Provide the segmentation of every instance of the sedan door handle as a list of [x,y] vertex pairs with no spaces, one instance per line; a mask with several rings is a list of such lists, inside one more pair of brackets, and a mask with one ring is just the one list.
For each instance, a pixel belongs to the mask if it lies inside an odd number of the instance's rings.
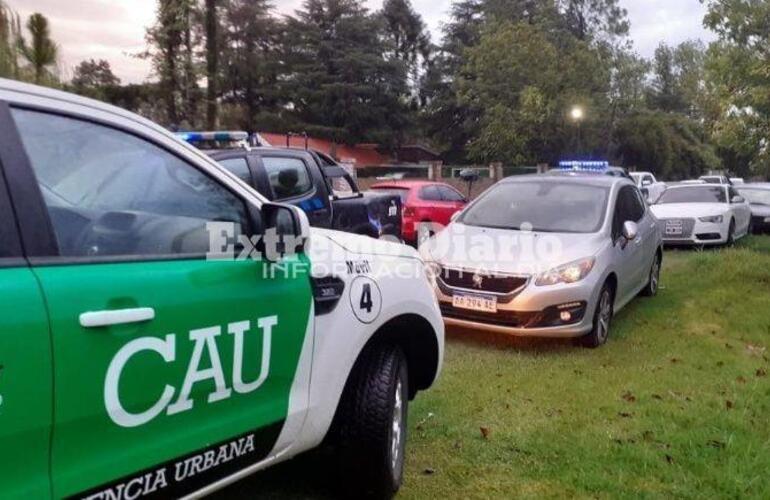
[[134,309],[113,310],[99,311],[82,313],[79,318],[80,325],[85,328],[94,328],[117,325],[129,324],[150,321],[155,318],[155,312],[153,308],[132,308]]

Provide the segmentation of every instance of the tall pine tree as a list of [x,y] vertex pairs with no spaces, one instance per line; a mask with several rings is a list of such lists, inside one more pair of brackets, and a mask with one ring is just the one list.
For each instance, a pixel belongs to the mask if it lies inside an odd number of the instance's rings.
[[346,143],[373,142],[387,145],[397,143],[398,133],[406,124],[406,109],[400,97],[406,93],[406,76],[402,65],[383,56],[379,33],[379,23],[363,6],[361,0],[306,0],[287,25],[286,60],[289,65],[286,87],[298,125],[311,134]]

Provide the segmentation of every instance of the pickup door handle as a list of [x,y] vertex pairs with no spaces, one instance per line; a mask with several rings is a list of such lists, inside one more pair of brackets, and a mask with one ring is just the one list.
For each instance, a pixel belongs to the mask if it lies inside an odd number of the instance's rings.
[[82,313],[79,318],[80,325],[85,328],[91,328],[144,322],[153,320],[155,317],[155,312],[153,308],[134,308],[132,309],[112,310],[89,312]]

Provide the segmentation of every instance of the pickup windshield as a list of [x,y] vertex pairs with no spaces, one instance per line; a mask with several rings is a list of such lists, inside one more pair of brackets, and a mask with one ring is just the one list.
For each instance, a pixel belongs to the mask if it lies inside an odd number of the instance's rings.
[[596,233],[604,223],[609,189],[605,187],[575,183],[533,182],[512,182],[500,184],[492,189],[468,209],[460,219],[462,223],[467,225],[516,230],[529,227],[536,232],[572,233]]

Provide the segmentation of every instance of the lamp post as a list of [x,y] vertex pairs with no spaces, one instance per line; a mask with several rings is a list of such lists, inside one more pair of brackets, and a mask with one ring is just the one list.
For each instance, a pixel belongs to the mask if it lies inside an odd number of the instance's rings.
[[585,115],[582,107],[576,105],[571,108],[570,115],[571,119],[575,122],[577,129],[577,151],[578,155],[582,154],[582,150],[581,125],[583,119]]

